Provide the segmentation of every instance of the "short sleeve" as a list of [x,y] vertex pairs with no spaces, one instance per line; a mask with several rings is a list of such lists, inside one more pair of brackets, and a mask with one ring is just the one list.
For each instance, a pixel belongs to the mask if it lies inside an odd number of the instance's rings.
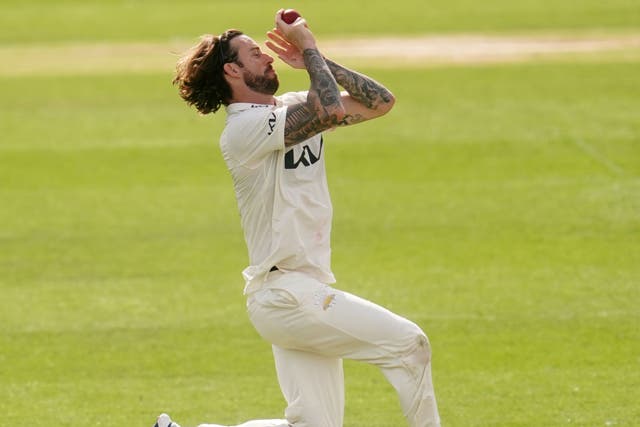
[[221,144],[224,157],[231,165],[254,168],[271,152],[284,149],[284,134],[287,106],[275,108],[250,108],[238,114],[226,127],[221,140]]

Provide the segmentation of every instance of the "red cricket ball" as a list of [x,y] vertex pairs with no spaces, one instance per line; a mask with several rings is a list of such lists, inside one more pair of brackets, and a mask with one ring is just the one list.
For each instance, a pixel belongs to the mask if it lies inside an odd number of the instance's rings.
[[296,10],[292,9],[286,9],[281,13],[281,17],[284,22],[288,24],[290,24],[294,23],[297,18],[301,16]]

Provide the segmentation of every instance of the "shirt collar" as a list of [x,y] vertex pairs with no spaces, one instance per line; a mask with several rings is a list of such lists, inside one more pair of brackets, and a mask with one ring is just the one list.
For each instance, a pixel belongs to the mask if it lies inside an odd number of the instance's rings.
[[278,107],[282,106],[282,102],[280,97],[275,97],[276,105],[271,104],[267,104],[245,103],[241,102],[233,103],[225,107],[227,114],[232,114],[252,109],[269,108]]

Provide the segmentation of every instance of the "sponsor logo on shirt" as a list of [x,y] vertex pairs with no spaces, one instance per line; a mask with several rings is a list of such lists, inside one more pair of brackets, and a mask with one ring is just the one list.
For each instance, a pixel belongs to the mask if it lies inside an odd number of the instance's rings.
[[269,132],[268,130],[267,135],[272,135],[276,122],[276,116],[274,112],[271,112],[271,113],[268,120]]
[[305,167],[311,166],[317,162],[321,158],[323,143],[323,139],[321,138],[317,154],[313,152],[309,145],[304,145],[301,152],[300,156],[296,159],[294,157],[294,149],[289,150],[285,155],[285,169],[297,169],[301,165]]

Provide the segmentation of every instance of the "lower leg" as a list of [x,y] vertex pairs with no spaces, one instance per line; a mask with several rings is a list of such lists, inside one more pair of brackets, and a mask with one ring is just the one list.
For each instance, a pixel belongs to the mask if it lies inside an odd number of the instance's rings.
[[342,427],[344,410],[344,382],[342,360],[338,358],[326,357],[302,351],[284,349],[274,345],[273,350],[280,386],[288,405],[285,411],[285,415],[290,424],[297,427]]
[[406,356],[402,358],[396,366],[390,366],[382,368],[384,375],[394,387],[398,393],[405,417],[411,427],[440,427],[440,420],[432,381],[429,344],[426,336],[418,336],[418,346]]

